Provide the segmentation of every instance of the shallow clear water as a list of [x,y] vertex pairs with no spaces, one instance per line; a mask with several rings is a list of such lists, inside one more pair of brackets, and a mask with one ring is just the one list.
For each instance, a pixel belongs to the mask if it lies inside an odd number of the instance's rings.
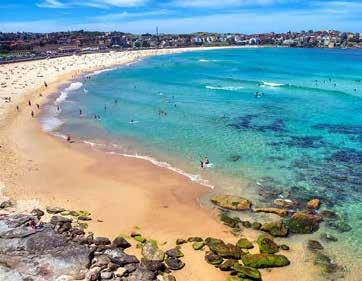
[[[315,197],[321,198],[324,207],[336,210],[353,229],[340,235],[334,228],[327,231],[340,236],[340,244],[346,244],[355,250],[352,256],[362,258],[362,234],[362,128],[362,50],[286,49],[260,48],[194,52],[148,58],[138,63],[107,72],[83,80],[83,87],[72,92],[61,105],[62,111],[59,117],[66,122],[60,130],[82,138],[122,145],[127,153],[147,154],[194,174],[201,174],[221,189],[225,178],[232,178],[227,190],[241,194],[240,185],[231,183],[248,180],[254,188],[253,192],[263,190],[273,191],[265,198],[260,198],[260,205],[282,195],[303,201]],[[201,173],[199,163],[206,155],[214,165]],[[83,117],[79,118],[79,109],[82,110]],[[101,119],[94,119],[94,115],[99,115]]]

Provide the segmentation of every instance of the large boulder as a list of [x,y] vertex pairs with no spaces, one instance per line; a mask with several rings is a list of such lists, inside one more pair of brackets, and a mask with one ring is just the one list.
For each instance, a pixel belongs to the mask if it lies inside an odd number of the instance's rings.
[[238,196],[230,195],[216,195],[211,198],[211,202],[220,207],[226,209],[235,210],[237,211],[248,210],[251,208],[252,202],[247,199]]
[[264,254],[253,254],[249,255],[243,255],[241,258],[244,265],[249,267],[258,268],[259,268],[280,267],[289,265],[290,261],[286,257],[282,255]]
[[210,251],[211,251],[220,256],[224,258],[233,259],[239,259],[242,254],[242,250],[238,247],[234,245],[229,243],[227,244],[223,241],[219,239],[209,237],[205,240],[205,244],[209,247]]
[[321,221],[321,217],[316,215],[305,212],[299,211],[301,212],[296,212],[290,219],[288,223],[288,227],[291,232],[296,233],[305,234],[312,233],[318,230],[319,226],[319,224]]
[[205,259],[209,264],[214,265],[219,265],[223,263],[223,258],[220,256],[212,252],[207,252],[205,256]]
[[[35,229],[24,225],[31,217],[23,215],[14,215],[16,216],[0,217],[0,265],[6,265],[8,274],[17,275],[21,275],[23,280],[34,280],[38,281],[55,280],[61,276],[67,275],[74,279],[84,278],[86,272],[90,262],[91,251],[87,246],[81,245],[68,240],[64,236],[57,233],[51,226],[46,224],[42,227],[37,226]],[[0,276],[2,270],[2,266],[0,266]],[[26,229],[33,229],[27,232]]]
[[279,251],[279,247],[273,240],[268,238],[263,235],[260,235],[257,240],[257,243],[259,247],[260,253],[264,253],[273,254],[278,252]]
[[285,225],[283,221],[275,221],[277,222],[272,222],[263,224],[261,228],[259,228],[263,231],[267,232],[273,236],[276,237],[286,237],[288,234],[288,229],[286,225]]

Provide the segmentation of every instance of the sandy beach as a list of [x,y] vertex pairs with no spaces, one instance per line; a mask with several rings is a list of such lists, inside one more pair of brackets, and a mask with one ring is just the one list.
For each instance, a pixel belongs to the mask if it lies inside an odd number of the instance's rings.
[[[228,228],[220,223],[213,212],[205,208],[200,207],[199,198],[211,191],[207,188],[192,182],[183,176],[161,168],[143,160],[106,154],[79,143],[68,143],[43,132],[37,118],[31,118],[31,111],[36,117],[41,112],[41,105],[45,103],[49,95],[57,92],[58,87],[83,73],[129,63],[147,56],[176,53],[186,51],[185,49],[169,49],[116,53],[93,54],[11,64],[0,66],[0,162],[1,167],[0,181],[4,186],[5,195],[9,197],[23,202],[22,207],[31,209],[34,205],[45,206],[59,206],[69,209],[90,211],[93,219],[89,224],[89,230],[101,236],[115,237],[120,234],[128,234],[136,229],[146,237],[159,241],[166,248],[173,247],[177,238],[186,238],[192,236],[208,237],[213,236],[233,243],[238,239],[231,234]],[[316,268],[311,267],[304,244],[300,241],[277,239],[291,245],[291,251],[283,253],[291,260],[291,265],[280,269],[262,270],[263,280],[307,281],[318,280]],[[227,274],[204,262],[204,252],[194,250],[188,245],[183,248],[186,266],[183,270],[174,273],[178,281],[221,281],[226,279]],[[244,229],[242,234],[254,242],[259,232]],[[19,113],[15,107],[19,105]],[[251,252],[258,252],[254,248]],[[40,106],[39,111],[36,104]]]

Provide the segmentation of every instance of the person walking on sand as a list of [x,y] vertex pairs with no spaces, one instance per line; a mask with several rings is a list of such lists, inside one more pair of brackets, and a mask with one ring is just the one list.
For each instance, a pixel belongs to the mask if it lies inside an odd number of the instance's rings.
[[200,161],[200,166],[203,170],[204,168],[204,162],[202,161]]
[[20,108],[18,104],[16,107],[17,112],[21,111],[20,110]]
[[30,99],[28,102],[29,107],[30,106],[32,105]]
[[38,104],[36,104],[37,109],[39,110],[40,109],[40,105]]
[[47,81],[44,81],[44,85],[47,89],[48,86],[46,82]]
[[34,111],[31,111],[31,115],[34,119]]
[[69,142],[70,144],[71,140],[71,136],[69,134],[67,137],[67,142]]

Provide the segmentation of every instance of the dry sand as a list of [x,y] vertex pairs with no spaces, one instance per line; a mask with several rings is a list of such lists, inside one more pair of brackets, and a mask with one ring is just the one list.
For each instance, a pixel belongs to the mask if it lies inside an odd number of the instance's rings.
[[[13,64],[0,66],[0,84],[5,82],[7,86],[1,90],[0,97],[12,96],[12,102],[0,104],[2,116],[0,120],[0,182],[4,183],[6,195],[20,201],[36,202],[42,206],[59,206],[76,210],[86,210],[91,212],[93,220],[90,224],[90,230],[101,236],[114,237],[119,234],[127,234],[136,229],[147,238],[155,239],[161,243],[166,242],[164,249],[174,247],[175,239],[193,236],[214,236],[233,243],[237,240],[226,227],[219,223],[212,212],[199,206],[199,197],[209,192],[207,188],[192,182],[185,177],[142,160],[111,155],[93,150],[79,143],[69,144],[43,132],[37,119],[30,116],[31,111],[40,114],[34,105],[46,103],[46,97],[57,90],[59,85],[83,72],[129,62],[147,55],[156,54],[156,50],[129,53],[99,54]],[[302,242],[294,242],[290,251],[283,253],[291,260],[292,264],[284,268],[262,271],[264,281],[308,281],[317,280],[315,268],[311,267]],[[179,281],[224,281],[228,273],[221,272],[204,262],[204,253],[192,250],[189,245],[182,247],[185,254],[186,268],[174,274]],[[256,239],[257,232],[246,230],[243,234],[252,240]],[[174,51],[170,50],[162,51],[167,53],[183,51],[178,49]],[[20,113],[15,110],[16,104],[20,106]],[[48,84],[47,89],[43,85],[44,79]],[[27,104],[29,99],[33,102],[31,107]]]

